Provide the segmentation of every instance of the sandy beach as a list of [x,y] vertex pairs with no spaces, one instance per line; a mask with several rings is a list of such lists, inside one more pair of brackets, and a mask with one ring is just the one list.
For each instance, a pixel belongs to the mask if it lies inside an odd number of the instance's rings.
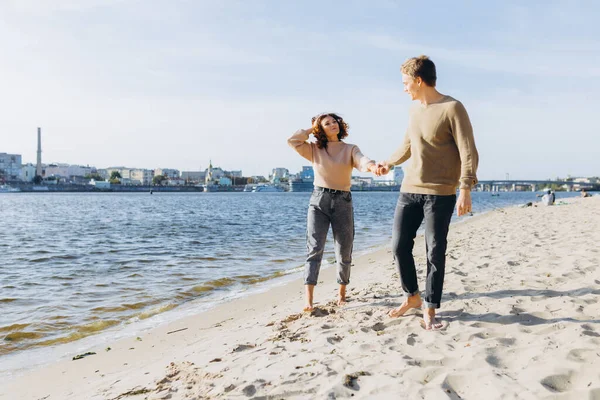
[[[0,388],[0,399],[203,399],[207,398],[304,399],[364,398],[369,399],[432,399],[517,398],[600,399],[600,197],[567,199],[552,207],[512,207],[469,218],[451,228],[443,303],[439,315],[447,327],[432,333],[420,327],[421,311],[394,320],[386,312],[401,302],[403,295],[388,247],[355,259],[346,307],[333,306],[337,288],[332,267],[322,271],[316,291],[317,309],[311,313],[301,313],[303,288],[301,280],[220,305],[212,310],[162,326],[142,335],[110,343],[110,348],[91,348],[91,355],[72,361],[73,354],[11,380]],[[422,290],[424,286],[425,249],[421,235],[414,246]]]

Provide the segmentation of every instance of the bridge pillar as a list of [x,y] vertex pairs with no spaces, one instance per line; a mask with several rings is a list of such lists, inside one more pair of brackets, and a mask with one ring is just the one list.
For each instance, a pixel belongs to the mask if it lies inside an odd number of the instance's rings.
[[516,191],[516,184],[513,183],[512,186],[512,190],[513,192]]
[[535,192],[536,190],[536,185],[534,184],[532,184],[531,187],[532,192]]

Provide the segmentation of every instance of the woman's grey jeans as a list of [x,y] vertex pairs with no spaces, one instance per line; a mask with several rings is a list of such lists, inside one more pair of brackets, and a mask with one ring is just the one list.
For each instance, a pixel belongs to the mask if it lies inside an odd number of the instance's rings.
[[354,233],[354,220],[351,192],[337,191],[316,187],[310,199],[307,218],[307,256],[304,273],[304,280],[307,285],[317,285],[326,239],[331,224],[337,268],[337,282],[342,285],[348,285],[350,278]]

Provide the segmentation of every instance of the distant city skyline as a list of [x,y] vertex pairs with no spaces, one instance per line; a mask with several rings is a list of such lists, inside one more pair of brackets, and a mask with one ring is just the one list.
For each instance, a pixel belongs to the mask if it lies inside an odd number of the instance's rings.
[[600,30],[595,21],[600,5],[591,1],[546,1],[485,3],[435,1],[423,7],[391,0],[319,2],[225,1],[56,0],[52,2],[9,0],[0,3],[0,37],[5,61],[0,65],[1,93],[0,152],[21,154],[24,162],[36,163],[36,126],[43,127],[43,161],[106,167],[120,165],[138,168],[174,168],[191,172],[206,168],[211,158],[216,165],[244,171],[245,175],[262,175],[278,166],[297,172],[308,163],[287,146],[286,140],[295,130],[308,127],[312,115],[325,111],[339,111],[351,126],[348,142],[358,144],[364,154],[376,160],[386,159],[402,141],[411,102],[403,91],[399,67],[406,58],[427,53],[438,66],[438,90],[462,101],[470,114],[481,159],[479,179],[546,179],[558,176],[600,176],[596,153],[600,143],[596,130],[596,104],[588,99],[600,88]]

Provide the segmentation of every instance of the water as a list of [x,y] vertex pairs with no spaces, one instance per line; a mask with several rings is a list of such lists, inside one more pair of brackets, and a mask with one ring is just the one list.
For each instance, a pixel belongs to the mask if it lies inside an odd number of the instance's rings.
[[[70,342],[110,329],[118,329],[165,313],[186,304],[212,305],[228,297],[243,294],[248,288],[275,283],[282,276],[297,276],[302,267],[305,250],[306,210],[310,193],[161,193],[153,195],[132,193],[32,194],[0,194],[0,359],[11,353]],[[363,193],[353,193],[356,225],[355,254],[389,243],[394,209],[398,193],[375,192]],[[473,193],[473,211],[478,214],[493,209],[537,200],[534,193],[520,192],[492,196],[488,193]],[[332,245],[328,245],[326,259],[333,261]],[[558,193],[557,198],[573,196],[577,193]]]

